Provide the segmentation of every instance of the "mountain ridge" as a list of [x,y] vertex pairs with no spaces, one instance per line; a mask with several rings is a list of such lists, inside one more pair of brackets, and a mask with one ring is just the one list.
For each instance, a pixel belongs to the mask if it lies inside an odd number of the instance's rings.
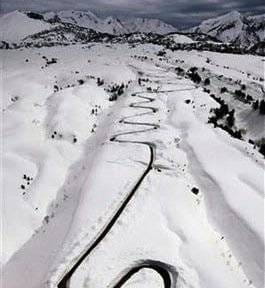
[[137,18],[121,19],[118,17],[109,16],[105,18],[101,18],[96,15],[90,11],[63,10],[64,11],[42,13],[46,21],[51,21],[56,22],[56,21],[78,25],[78,26],[93,29],[96,31],[117,35],[121,34],[139,32],[154,32],[160,34],[165,34],[177,31],[177,28],[158,19],[141,18]]
[[199,25],[181,32],[177,28],[158,19],[140,18],[134,18],[122,19],[118,17],[109,16],[105,18],[101,18],[90,11],[65,10],[53,12],[45,12],[39,13],[28,11],[19,11],[17,10],[0,16],[0,25],[2,28],[1,40],[9,42],[18,42],[29,36],[46,30],[50,30],[59,25],[70,24],[75,26],[77,30],[81,28],[91,29],[97,32],[105,33],[116,36],[134,33],[153,33],[163,35],[180,32],[188,34],[193,32],[193,37],[203,35],[224,43],[229,43],[241,46],[247,48],[264,43],[265,39],[265,14],[250,16],[243,15],[237,11],[232,11],[229,13],[213,18],[205,20]]
[[265,40],[265,14],[250,16],[246,16],[237,11],[232,11],[228,13],[214,18],[207,19],[201,22],[201,24],[191,28],[185,31],[196,33],[203,33],[208,35],[214,37],[223,42],[228,42],[239,45],[244,46],[250,46]]

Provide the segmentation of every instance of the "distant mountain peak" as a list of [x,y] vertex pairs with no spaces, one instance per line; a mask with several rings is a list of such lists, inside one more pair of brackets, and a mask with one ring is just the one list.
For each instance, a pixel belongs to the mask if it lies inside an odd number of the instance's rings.
[[225,15],[233,17],[240,17],[241,15],[241,13],[236,10],[232,10],[231,12],[225,14]]
[[214,37],[223,42],[228,42],[241,45],[246,46],[252,45],[264,40],[265,36],[265,32],[264,27],[265,27],[264,18],[260,17],[255,18],[254,16],[250,17],[245,16],[238,12],[234,10],[226,14],[213,18],[205,20],[198,26],[189,29],[190,32],[203,33],[208,35]]
[[170,32],[174,32],[178,30],[171,25],[157,19],[141,18],[137,18],[121,19],[111,16],[104,19],[97,16],[90,11],[74,11],[72,10],[68,11],[63,11],[43,13],[46,20],[51,20],[55,18],[65,23],[69,23],[77,25],[81,27],[90,28],[100,32],[104,32],[112,34],[120,34],[138,32],[151,32],[161,34],[166,34]]

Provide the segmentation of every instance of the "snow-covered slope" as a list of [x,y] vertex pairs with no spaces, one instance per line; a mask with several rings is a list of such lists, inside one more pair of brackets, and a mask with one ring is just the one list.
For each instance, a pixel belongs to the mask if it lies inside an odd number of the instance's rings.
[[[83,28],[88,28],[99,32],[117,35],[128,33],[141,32],[149,33],[150,32],[161,34],[165,34],[176,31],[176,28],[157,19],[151,19],[139,18],[123,20],[110,16],[104,19],[98,17],[90,11],[80,11],[66,10],[68,11],[50,12],[39,14],[28,12],[16,11],[4,14],[0,17],[0,24],[1,30],[0,41],[12,42],[17,43],[26,37],[27,37],[45,30],[50,30],[62,23],[68,23],[73,24],[76,29]],[[38,17],[34,19],[34,14]],[[32,13],[33,17],[28,16]]]
[[27,36],[51,28],[50,24],[43,21],[37,19],[33,19],[27,16],[26,14],[19,11],[15,11],[7,14],[2,15],[0,18],[0,26],[1,32],[0,41],[16,42],[21,40]]
[[246,46],[256,43],[264,39],[265,28],[264,15],[252,17],[247,17],[243,15],[236,11],[233,11],[229,13],[216,18],[210,19],[203,21],[200,25],[189,30],[191,32],[204,33],[214,37],[224,42],[230,42]]
[[[3,286],[9,288],[54,288],[86,251],[92,247],[91,252],[73,273],[68,287],[115,287],[116,280],[142,261],[151,260],[165,263],[178,273],[176,288],[263,288],[264,272],[263,258],[264,244],[263,206],[264,190],[263,157],[249,141],[264,138],[263,116],[248,103],[234,97],[234,90],[245,84],[245,92],[256,100],[262,100],[263,57],[248,55],[221,54],[212,52],[169,50],[159,56],[162,46],[150,44],[135,45],[106,43],[64,46],[6,50],[0,50],[4,64],[3,113],[3,205],[1,211],[3,230]],[[244,131],[242,141],[232,137],[224,130],[207,122],[212,111],[220,106],[213,96],[223,98],[230,110],[235,109],[235,125]],[[156,272],[147,274],[142,270],[121,287],[162,287]],[[186,70],[196,66],[203,81],[195,83],[185,75],[176,74],[176,65]],[[124,93],[115,101],[110,101],[115,86],[125,84]],[[103,235],[102,231],[113,223],[112,228]],[[118,218],[113,216],[124,207]],[[221,93],[221,87],[227,88],[227,92]],[[211,81],[204,85],[207,76]]]
[[265,14],[261,14],[263,15],[252,16],[248,17],[249,23],[250,21],[250,26],[255,32],[258,35],[260,40],[263,41],[265,40]]
[[134,32],[147,32],[145,33],[151,32],[159,34],[166,34],[171,32],[175,32],[177,29],[171,25],[168,24],[162,21],[157,19],[137,18],[130,18],[132,19],[124,20],[122,22],[123,24],[129,32],[133,33]]
[[97,31],[106,33],[115,34],[120,34],[138,32],[151,32],[160,34],[164,34],[176,31],[176,28],[157,19],[135,18],[123,20],[111,16],[104,19],[100,18],[91,12],[89,11],[80,11],[66,10],[68,11],[51,12],[45,13],[44,17],[46,20],[58,22],[59,21],[74,24],[79,26],[93,29]]
[[48,12],[43,15],[45,20],[57,22],[69,23],[77,25],[83,27],[92,29],[96,31],[113,34],[120,34],[128,32],[123,25],[119,20],[112,17],[109,17],[105,19],[101,19],[91,12],[89,11],[83,12],[85,11],[81,11],[65,10],[67,11]]
[[195,41],[189,37],[188,36],[176,33],[172,33],[174,34],[171,34],[165,37],[167,39],[171,39],[176,43],[194,43]]

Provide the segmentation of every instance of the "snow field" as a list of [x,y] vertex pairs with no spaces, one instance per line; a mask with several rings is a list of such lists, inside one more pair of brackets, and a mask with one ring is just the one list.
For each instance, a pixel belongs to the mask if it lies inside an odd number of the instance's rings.
[[[200,57],[198,52],[177,52],[162,61],[157,61],[156,54],[161,47],[152,45],[141,45],[131,50],[128,45],[115,45],[108,47],[103,44],[70,47],[31,49],[3,52],[5,69],[3,104],[4,166],[4,210],[5,254],[2,260],[5,264],[3,276],[7,287],[55,287],[59,279],[77,260],[104,228],[147,167],[150,159],[150,152],[147,146],[139,144],[110,142],[110,138],[115,134],[143,130],[145,126],[121,123],[124,116],[129,121],[159,125],[158,129],[120,136],[118,140],[135,141],[147,141],[155,144],[154,162],[152,168],[121,216],[105,238],[75,272],[71,280],[71,287],[110,287],[134,264],[141,260],[152,259],[164,262],[174,266],[178,272],[178,287],[183,288],[262,287],[263,275],[262,252],[264,248],[263,237],[263,183],[262,156],[257,153],[252,157],[253,149],[248,143],[231,138],[228,134],[207,124],[210,109],[217,106],[216,102],[206,93],[187,79],[180,79],[174,72],[172,64],[176,58],[185,60],[186,65],[203,67],[208,56],[215,61],[221,61],[216,53],[208,53]],[[260,58],[245,57],[244,68],[240,56],[232,55],[226,59],[235,69],[227,73],[227,77],[246,79],[239,69],[250,69],[253,75],[260,75]],[[161,278],[147,269],[137,273],[124,287],[161,287]],[[110,102],[108,88],[117,83],[129,84],[125,94],[115,102]],[[150,109],[130,107],[136,101],[140,106],[158,108],[154,114]],[[46,66],[44,57],[57,59],[56,63]],[[149,78],[149,82],[138,85],[136,77]],[[147,60],[134,59],[134,55],[149,55]],[[104,85],[97,86],[97,76],[104,80]],[[136,95],[154,98],[152,103]],[[216,66],[208,65],[210,71],[217,72]],[[192,188],[197,188],[199,193],[193,193]],[[186,103],[187,98],[191,100],[191,104]]]

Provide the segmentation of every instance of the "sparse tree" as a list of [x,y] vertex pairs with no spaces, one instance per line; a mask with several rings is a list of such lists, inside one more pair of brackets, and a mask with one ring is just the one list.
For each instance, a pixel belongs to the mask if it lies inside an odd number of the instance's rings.
[[259,108],[259,112],[261,115],[265,115],[265,101],[263,100],[261,100],[260,103]]
[[210,85],[210,79],[208,78],[207,77],[204,81],[204,85]]

